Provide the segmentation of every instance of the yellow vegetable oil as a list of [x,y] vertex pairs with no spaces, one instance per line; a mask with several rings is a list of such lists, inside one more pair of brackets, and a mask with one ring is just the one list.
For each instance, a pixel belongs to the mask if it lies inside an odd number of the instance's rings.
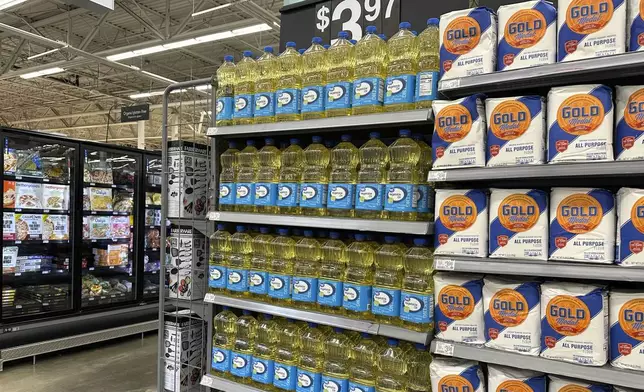
[[405,376],[407,369],[407,358],[403,349],[401,348],[397,339],[387,339],[387,346],[380,354],[377,361],[378,367],[378,373],[376,379],[376,390],[379,392],[405,392],[406,383]]
[[257,180],[257,171],[259,163],[258,158],[257,149],[253,140],[247,140],[247,146],[237,155],[238,167],[237,173],[236,202],[235,210],[239,212],[256,212],[255,199],[255,187]]
[[282,228],[278,230],[278,236],[272,241],[274,255],[271,261],[271,266],[269,274],[269,280],[268,295],[271,303],[281,305],[291,305],[291,292],[293,269],[293,265],[295,257],[295,240],[289,236],[289,229]]
[[302,80],[301,76],[302,72],[302,57],[295,48],[296,44],[293,42],[286,42],[286,49],[282,52],[278,58],[278,79],[276,85],[276,99],[277,103],[276,110],[276,121],[295,121],[301,119],[300,109]]
[[428,181],[428,174],[432,166],[432,149],[424,140],[422,134],[414,134],[413,138],[417,143],[422,151],[417,165],[419,186],[418,184],[416,195],[417,199],[417,220],[422,221],[429,222],[434,220],[434,192],[433,188]]
[[278,325],[273,319],[272,315],[264,314],[262,320],[258,322],[257,331],[257,335],[255,341],[255,351],[252,360],[252,379],[256,385],[264,390],[272,392],[278,390],[273,386],[274,374],[274,363],[276,351],[276,347],[278,330]]
[[351,330],[346,330],[345,329],[344,334],[348,336],[352,342],[354,344],[358,342],[362,339],[362,335],[359,332]]
[[356,217],[368,219],[379,219],[386,218],[386,214],[384,210],[385,186],[387,178],[387,166],[389,159],[387,147],[380,139],[380,133],[372,131],[369,135],[369,140],[361,146],[359,150],[360,164],[360,169],[358,173],[355,207],[355,213]]
[[302,90],[302,98],[301,111],[302,119],[316,119],[326,117],[325,108],[325,91],[327,72],[327,68],[326,51],[321,44],[322,40],[319,36],[312,39],[312,45],[303,53]]
[[279,179],[277,204],[279,214],[299,215],[301,212],[299,205],[299,188],[302,178],[303,160],[304,156],[302,148],[299,145],[299,139],[290,139],[290,144],[286,149],[282,151],[281,158],[281,165]]
[[230,55],[226,55],[224,58],[224,62],[216,71],[218,83],[217,93],[216,118],[216,125],[217,127],[233,125],[234,101],[235,68],[234,57]]
[[317,309],[317,303],[318,281],[321,255],[322,255],[320,244],[313,236],[313,230],[304,230],[304,238],[297,242],[295,249],[296,258],[294,266],[293,279],[293,291],[292,296],[293,304],[298,307],[303,309],[312,310]]
[[312,391],[320,391],[321,377],[324,361],[324,347],[327,336],[325,330],[321,328],[315,323],[308,323],[308,328],[301,333],[301,349],[297,372],[297,390]]
[[252,57],[252,51],[244,51],[242,59],[235,68],[235,82],[234,86],[235,98],[235,109],[233,115],[233,121],[235,125],[242,125],[254,123],[255,83],[255,79],[257,75],[256,61]]
[[313,216],[322,216],[326,215],[326,205],[329,177],[328,167],[330,160],[330,152],[322,143],[322,137],[313,135],[311,144],[303,151],[305,164],[304,165],[301,188],[300,205],[302,215]]
[[439,19],[435,18],[430,18],[427,22],[427,27],[418,37],[419,54],[418,61],[418,73],[416,79],[416,109],[431,109],[433,100],[437,98],[437,86],[439,75]]
[[326,117],[346,116],[351,114],[352,87],[353,87],[355,64],[355,55],[354,46],[348,41],[348,32],[342,31],[338,33],[338,38],[326,52],[327,62],[328,66],[325,103]]
[[287,319],[287,321],[280,330],[277,335],[277,347],[275,361],[275,373],[273,385],[281,390],[291,391],[295,391],[297,382],[297,367],[299,360],[301,343],[300,328],[296,325],[292,319]]
[[405,354],[408,354],[414,351],[414,346],[411,342],[407,341],[399,341],[399,345],[402,349]]
[[351,142],[351,135],[341,135],[341,141],[331,152],[331,169],[329,181],[327,203],[327,215],[337,217],[353,217],[355,212],[354,207],[355,191],[357,178],[358,150]]
[[220,377],[230,378],[231,354],[235,341],[237,316],[225,305],[223,311],[216,315],[213,320],[214,333],[213,337],[212,358],[211,368],[214,370],[214,374]]
[[374,389],[377,369],[377,359],[380,349],[379,344],[366,333],[362,333],[361,339],[352,347],[349,386],[349,391],[368,391]]
[[249,273],[249,292],[251,297],[260,301],[267,301],[269,279],[269,271],[271,262],[273,255],[273,243],[274,237],[270,235],[270,231],[268,227],[261,227],[259,235],[255,236],[252,240],[252,245],[253,253]]
[[226,229],[224,224],[217,224],[217,231],[210,237],[209,246],[210,250],[209,271],[209,291],[215,293],[220,293],[225,292],[226,286],[228,260],[231,249],[230,233]]
[[434,327],[433,320],[433,304],[434,285],[432,276],[433,272],[433,251],[429,248],[427,239],[423,238],[414,239],[414,247],[410,248],[405,254],[403,259],[404,269],[404,273],[401,296],[402,308],[400,316],[405,327],[416,331],[425,332],[432,331]]
[[401,247],[397,244],[395,236],[384,236],[385,243],[375,251],[375,267],[373,291],[373,303],[372,312],[379,323],[400,325],[401,321],[399,317],[400,313],[400,303],[403,272],[403,257],[404,253]]
[[243,315],[237,319],[236,328],[235,344],[232,350],[231,359],[231,375],[239,382],[247,384],[252,384],[252,356],[255,350],[255,341],[257,330],[257,321],[248,310],[243,310]]
[[408,354],[407,379],[407,392],[431,392],[430,364],[432,360],[432,356],[427,347],[420,343],[416,343],[413,351]]
[[377,30],[376,26],[367,26],[366,29],[367,34],[360,39],[355,47],[355,56],[356,60],[355,71],[355,79],[353,87],[352,115],[382,112],[383,108],[384,94],[384,82],[386,78],[386,60],[387,48],[386,43],[376,35]]
[[362,319],[370,319],[374,317],[371,311],[373,276],[374,250],[371,244],[366,241],[366,236],[359,233],[355,235],[355,241],[347,249],[347,266],[344,276],[343,306],[347,316]]
[[344,283],[343,282],[347,259],[346,246],[344,242],[340,239],[340,233],[332,230],[329,234],[329,239],[321,246],[322,258],[320,262],[319,285],[317,301],[321,309],[326,313],[340,314],[344,313],[344,309],[342,308]]
[[254,120],[256,124],[275,122],[275,111],[276,105],[275,101],[276,83],[278,75],[278,62],[277,58],[273,53],[273,47],[266,46],[262,55],[256,62],[257,71],[255,83]]
[[281,151],[275,145],[274,139],[270,138],[266,138],[264,147],[259,150],[257,154],[259,165],[257,172],[257,181],[255,185],[255,204],[258,212],[276,214],[277,210],[278,187],[281,162]]
[[246,226],[236,226],[236,232],[231,237],[231,254],[229,260],[228,270],[227,289],[231,296],[238,297],[248,297],[248,272],[250,265],[252,250],[252,237],[248,234]]
[[352,343],[351,339],[347,336],[341,328],[334,328],[334,333],[329,336],[325,343],[325,359],[321,381],[321,391],[348,391],[350,358]]
[[388,59],[386,89],[384,104],[385,111],[396,111],[413,110],[415,107],[415,81],[418,70],[418,46],[417,37],[409,30],[411,26],[409,22],[401,22],[399,26],[400,30],[389,39],[388,44]]
[[420,157],[421,150],[417,143],[410,138],[411,134],[409,130],[404,129],[399,131],[399,138],[388,147],[390,166],[388,173],[386,190],[385,209],[388,213],[391,220],[399,220],[414,221],[417,217],[417,198],[415,194],[416,188],[418,184],[418,172],[416,166]]
[[232,211],[235,209],[236,193],[237,165],[237,160],[239,151],[236,147],[238,146],[233,142],[229,142],[229,148],[221,154],[220,158],[221,166],[219,193],[219,211]]

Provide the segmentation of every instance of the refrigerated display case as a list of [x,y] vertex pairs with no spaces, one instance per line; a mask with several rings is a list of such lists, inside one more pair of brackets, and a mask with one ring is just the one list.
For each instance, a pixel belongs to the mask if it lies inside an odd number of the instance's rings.
[[159,288],[161,269],[161,233],[162,227],[167,227],[161,223],[161,188],[162,160],[160,154],[144,154],[145,170],[145,177],[143,180],[143,190],[145,199],[144,203],[145,207],[144,221],[143,226],[144,230],[143,249],[143,299],[152,299],[157,300],[159,295]]

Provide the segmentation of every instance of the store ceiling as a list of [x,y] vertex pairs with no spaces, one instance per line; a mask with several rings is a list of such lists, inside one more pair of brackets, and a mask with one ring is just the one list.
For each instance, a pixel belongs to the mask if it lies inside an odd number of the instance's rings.
[[[9,28],[0,24],[0,124],[66,135],[75,138],[137,146],[137,123],[120,124],[120,106],[144,103],[151,103],[151,119],[145,123],[146,147],[159,148],[162,116],[161,95],[131,99],[134,94],[161,91],[171,83],[167,80],[178,82],[211,77],[226,54],[234,54],[238,59],[242,50],[249,49],[258,54],[265,45],[277,47],[279,43],[279,10],[284,0],[232,0],[232,5],[197,15],[192,14],[226,4],[230,0],[115,0],[115,10],[104,15],[70,5],[60,0],[30,0],[20,5],[0,11],[0,23],[14,27]],[[176,127],[169,132],[192,138],[202,138],[209,120],[210,94],[206,91],[192,91],[170,96],[173,102],[170,112]],[[164,44],[171,48],[157,53],[140,55],[112,63],[105,58],[121,53],[153,47],[161,48]],[[63,68],[64,72],[28,79],[20,78],[24,74],[52,68]],[[202,37],[222,32],[215,41],[203,42]],[[194,38],[193,45],[176,48],[178,42]],[[93,54],[82,58],[77,49]],[[260,32],[245,34],[247,26]],[[226,31],[240,32],[231,38]]]

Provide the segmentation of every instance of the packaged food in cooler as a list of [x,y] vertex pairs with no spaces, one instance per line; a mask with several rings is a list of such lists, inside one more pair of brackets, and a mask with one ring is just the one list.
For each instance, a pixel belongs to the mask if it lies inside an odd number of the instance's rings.
[[21,241],[28,240],[38,240],[42,239],[42,214],[15,214],[16,222],[16,239]]
[[90,232],[90,239],[107,239],[111,237],[110,229],[111,217],[99,216],[89,216]]
[[3,240],[16,240],[16,229],[15,214],[11,212],[3,212]]
[[91,203],[89,193],[89,189],[87,188],[83,188],[83,210],[87,211],[91,210]]
[[129,186],[133,186],[135,179],[135,172],[127,168],[122,168],[119,170],[115,171],[114,178],[114,183],[117,184],[125,185]]
[[29,150],[17,150],[17,160],[16,175],[20,175],[27,176],[43,178],[42,164],[41,161],[40,152],[38,151],[27,149]]
[[69,223],[68,216],[64,215],[42,215],[43,223],[43,229],[42,236],[43,240],[69,240]]
[[35,183],[19,182],[15,182],[16,195],[15,208],[30,209],[42,209],[42,184]]
[[113,207],[114,211],[125,212],[132,212],[134,203],[133,194],[129,192],[125,191],[121,191],[114,194],[113,203]]
[[146,204],[151,205],[161,205],[161,194],[156,192],[146,192]]
[[145,248],[160,248],[160,230],[156,229],[147,229],[145,239]]
[[4,181],[3,188],[3,204],[4,208],[14,208],[16,200],[16,185],[15,181]]
[[85,216],[83,217],[82,228],[82,238],[85,239],[90,239],[90,221],[89,217]]
[[45,178],[58,180],[59,181],[69,181],[69,174],[68,159],[61,159],[58,157],[46,157],[48,158],[43,157],[42,162],[43,170],[43,174]]
[[154,225],[155,217],[155,210],[150,209],[146,209],[145,212],[144,224],[147,225]]
[[90,187],[89,189],[90,205],[90,211],[113,211],[112,198],[112,189],[106,188],[102,188]]
[[44,209],[48,209],[65,210],[69,209],[69,202],[70,188],[68,185],[42,184],[42,200]]
[[129,217],[125,216],[113,216],[110,223],[111,229],[110,227],[111,233],[111,238],[130,238],[130,221]]
[[2,253],[3,257],[3,261],[2,272],[4,274],[8,274],[15,273],[16,271],[18,252],[18,247],[14,246],[9,246],[7,247],[3,247]]
[[107,249],[108,255],[108,265],[121,266],[126,266],[129,262],[129,247],[126,245],[121,244],[117,245],[108,245]]
[[15,149],[10,148],[6,148],[4,151],[4,172],[10,174],[14,174],[16,171],[17,159],[17,155]]

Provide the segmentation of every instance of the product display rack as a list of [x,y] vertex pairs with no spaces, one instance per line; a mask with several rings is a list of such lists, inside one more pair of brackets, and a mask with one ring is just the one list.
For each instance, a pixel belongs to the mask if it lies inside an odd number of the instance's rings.
[[211,388],[218,391],[227,392],[263,392],[261,389],[255,388],[251,386],[245,385],[229,380],[219,377],[214,376],[209,374],[204,374],[201,380],[201,384],[202,386]]

